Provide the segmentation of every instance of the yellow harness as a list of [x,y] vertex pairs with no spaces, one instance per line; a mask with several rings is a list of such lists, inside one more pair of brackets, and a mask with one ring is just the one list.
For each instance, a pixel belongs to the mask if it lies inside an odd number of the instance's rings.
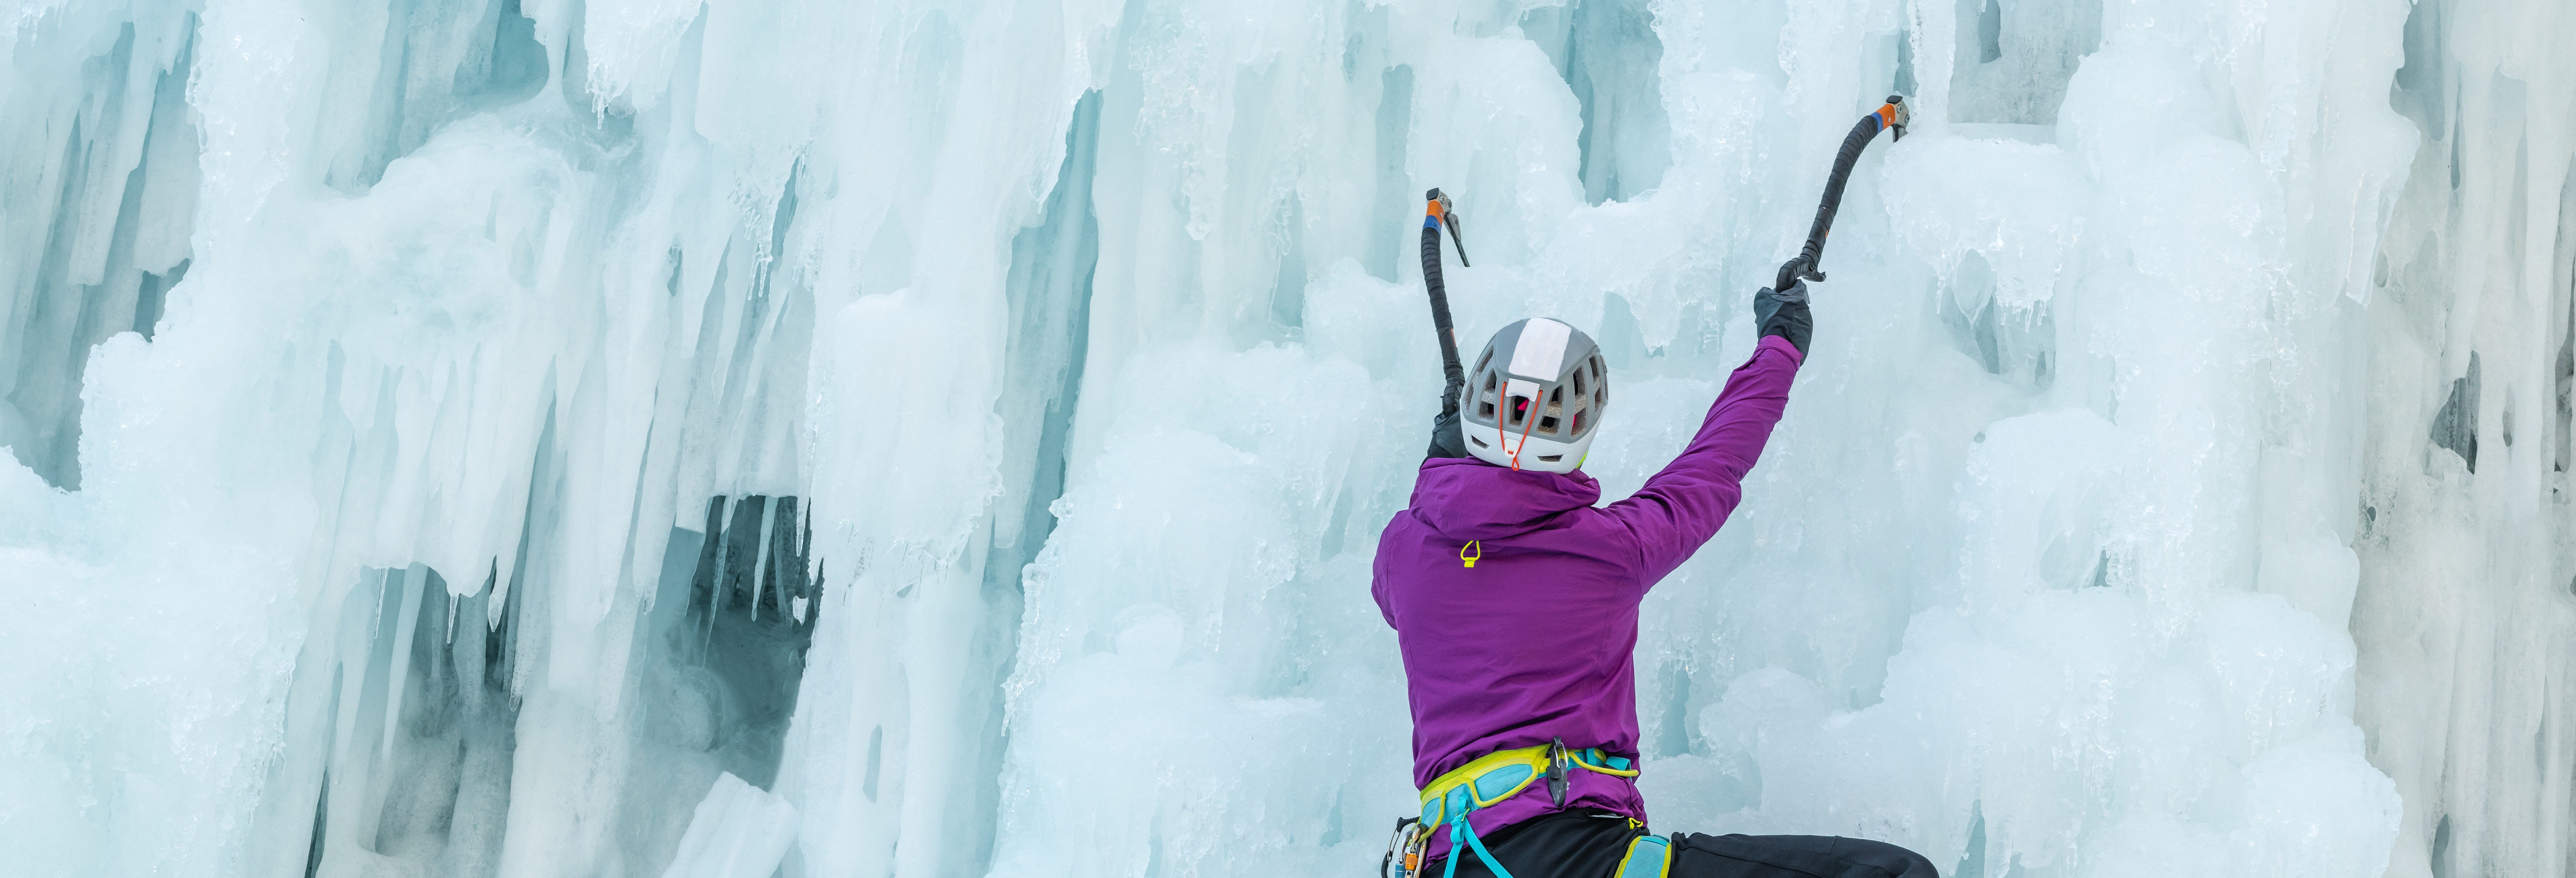
[[[1566,749],[1561,740],[1551,744],[1498,751],[1476,759],[1437,778],[1421,790],[1417,843],[1427,839],[1429,829],[1446,824],[1450,832],[1451,851],[1443,878],[1453,878],[1461,850],[1472,850],[1498,878],[1513,878],[1485,847],[1467,818],[1471,812],[1511,799],[1544,778],[1555,804],[1563,806],[1567,789],[1567,770],[1577,768],[1612,776],[1633,778],[1640,774],[1627,759],[1605,755],[1598,748]],[[1632,841],[1614,878],[1662,878],[1668,871],[1668,840],[1658,836],[1642,836]],[[1405,857],[1407,875],[1419,861],[1410,850]]]

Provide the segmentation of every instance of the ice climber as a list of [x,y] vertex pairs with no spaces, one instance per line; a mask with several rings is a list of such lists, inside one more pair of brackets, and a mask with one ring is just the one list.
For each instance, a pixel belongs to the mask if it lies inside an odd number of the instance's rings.
[[[1932,864],[1904,847],[1834,836],[1650,835],[1636,779],[1639,737],[1633,662],[1641,598],[1715,534],[1741,499],[1741,486],[1783,411],[1813,325],[1802,280],[1756,294],[1759,346],[1729,379],[1688,447],[1631,497],[1598,508],[1599,484],[1580,470],[1609,400],[1606,364],[1593,340],[1564,322],[1532,317],[1501,328],[1462,376],[1455,367],[1408,506],[1384,530],[1373,566],[1373,596],[1399,639],[1413,722],[1414,779],[1423,809],[1418,822],[1399,830],[1387,863],[1414,865],[1421,876],[1515,876],[1519,878],[1708,878],[1712,876],[1842,878],[1935,878]],[[1446,333],[1446,302],[1438,288],[1436,232],[1425,232],[1437,320]],[[1434,190],[1432,216],[1439,219],[1445,202]]]

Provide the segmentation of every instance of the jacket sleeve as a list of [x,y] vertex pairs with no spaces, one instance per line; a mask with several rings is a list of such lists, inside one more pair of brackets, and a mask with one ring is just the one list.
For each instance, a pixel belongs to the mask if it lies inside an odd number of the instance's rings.
[[1695,437],[1681,455],[1645,483],[1633,496],[1609,505],[1604,512],[1627,529],[1638,551],[1638,572],[1649,587],[1685,561],[1718,530],[1741,500],[1741,481],[1752,468],[1782,412],[1801,357],[1785,338],[1763,337],[1753,356],[1732,374]]

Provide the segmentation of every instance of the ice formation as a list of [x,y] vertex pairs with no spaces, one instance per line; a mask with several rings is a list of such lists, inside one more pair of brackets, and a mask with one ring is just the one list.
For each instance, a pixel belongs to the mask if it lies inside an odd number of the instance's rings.
[[0,427],[0,696],[0,848],[20,875],[1354,875],[1374,869],[1386,828],[1410,806],[1401,667],[1365,588],[1374,533],[1404,501],[1438,380],[1412,243],[1423,189],[1457,197],[1475,266],[1448,274],[1464,337],[1534,314],[1586,326],[1611,354],[1618,390],[1590,469],[1618,497],[1663,463],[1752,342],[1748,297],[1795,245],[1840,132],[1890,91],[1911,96],[1913,133],[1864,156],[1817,287],[1817,346],[1735,522],[1651,597],[1639,653],[1647,794],[1658,830],[1861,835],[1908,844],[1956,875],[2538,876],[2576,869],[2576,550],[2568,507],[2576,226],[2576,9],[2550,0],[1827,0],[808,2],[804,0],[18,0],[0,41]]

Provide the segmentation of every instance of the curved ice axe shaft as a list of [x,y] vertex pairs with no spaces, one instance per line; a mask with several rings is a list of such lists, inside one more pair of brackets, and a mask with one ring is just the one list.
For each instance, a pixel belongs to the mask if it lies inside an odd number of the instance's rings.
[[1444,391],[1442,415],[1452,415],[1458,410],[1458,398],[1465,381],[1442,275],[1440,236],[1444,221],[1461,257],[1462,268],[1469,265],[1458,230],[1459,223],[1449,198],[1435,187],[1426,193],[1427,207],[1420,238],[1423,273],[1442,356],[1446,387]]
[[1902,139],[1910,114],[1900,95],[1890,95],[1884,104],[1859,120],[1846,136],[1827,179],[1824,195],[1811,229],[1799,254],[1781,266],[1773,289],[1787,289],[1799,279],[1822,281],[1826,275],[1818,268],[1822,249],[1838,209],[1851,171],[1861,153],[1880,130],[1894,129],[1894,139]]

